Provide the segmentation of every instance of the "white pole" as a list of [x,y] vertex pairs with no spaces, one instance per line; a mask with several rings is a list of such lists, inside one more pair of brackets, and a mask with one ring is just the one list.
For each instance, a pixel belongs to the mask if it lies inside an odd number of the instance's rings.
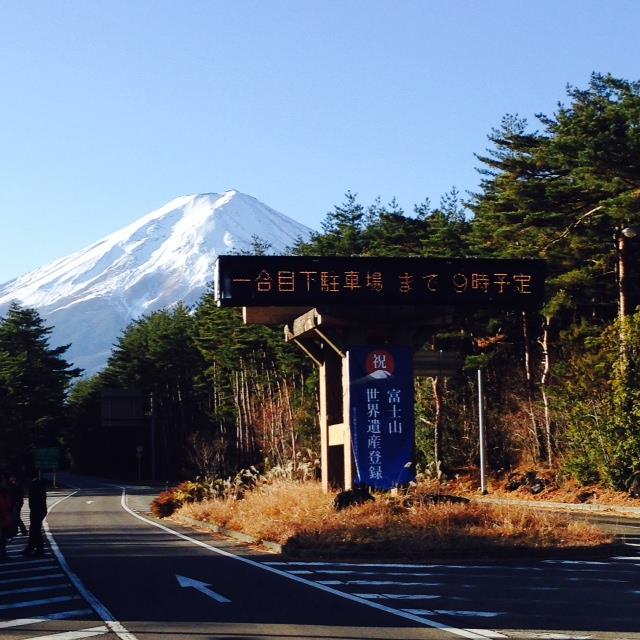
[[477,369],[478,385],[478,405],[479,427],[479,442],[480,464],[480,479],[481,485],[480,490],[483,495],[487,494],[486,481],[486,447],[485,434],[484,411],[483,384],[482,369]]

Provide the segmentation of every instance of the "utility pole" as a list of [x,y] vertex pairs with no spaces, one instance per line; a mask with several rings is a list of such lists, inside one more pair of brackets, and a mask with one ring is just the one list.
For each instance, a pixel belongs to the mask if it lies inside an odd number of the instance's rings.
[[620,354],[624,365],[626,368],[627,352],[627,318],[633,311],[632,305],[630,301],[629,278],[629,262],[630,252],[629,241],[637,236],[637,230],[632,227],[619,225],[615,227],[614,234],[614,240],[616,248],[616,269],[618,296],[618,314],[620,337]]
[[480,464],[480,479],[481,483],[480,490],[483,495],[487,494],[486,473],[486,441],[485,432],[484,409],[483,376],[481,367],[477,369],[478,390],[478,406],[479,428],[479,442]]
[[150,428],[151,430],[150,436],[151,442],[151,479],[153,483],[157,480],[156,463],[156,415],[154,399],[154,393],[151,391],[150,396],[151,424]]

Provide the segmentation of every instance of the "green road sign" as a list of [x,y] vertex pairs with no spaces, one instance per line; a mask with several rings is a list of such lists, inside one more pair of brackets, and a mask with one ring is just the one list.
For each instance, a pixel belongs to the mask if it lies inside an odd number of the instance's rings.
[[60,450],[54,446],[49,448],[39,448],[35,450],[35,468],[41,470],[56,470],[59,468],[60,458]]

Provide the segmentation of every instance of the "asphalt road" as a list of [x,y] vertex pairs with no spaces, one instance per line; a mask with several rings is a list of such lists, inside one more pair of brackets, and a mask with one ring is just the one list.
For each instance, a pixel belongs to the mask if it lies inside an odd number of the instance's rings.
[[18,546],[10,547],[11,562],[0,566],[0,639],[80,640],[87,637],[151,640],[177,638],[256,640],[303,638],[387,639],[504,638],[560,640],[591,639],[640,640],[640,524],[617,520],[618,533],[625,536],[625,550],[612,558],[556,558],[526,562],[397,563],[293,562],[211,534],[202,534],[147,518],[148,491],[131,487],[127,489],[87,482],[78,492],[51,495],[54,506],[47,520],[53,536],[52,550],[43,560],[24,560],[13,553]]

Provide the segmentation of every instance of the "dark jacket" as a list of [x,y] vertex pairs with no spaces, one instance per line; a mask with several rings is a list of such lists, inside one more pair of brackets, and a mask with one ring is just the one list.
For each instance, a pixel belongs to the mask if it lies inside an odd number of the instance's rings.
[[0,529],[7,533],[11,531],[14,522],[11,507],[11,499],[8,491],[4,488],[0,488]]
[[21,508],[24,502],[24,491],[22,485],[18,483],[12,483],[10,482],[8,486],[8,491],[10,495],[13,510],[17,510]]
[[43,482],[36,478],[29,484],[28,497],[29,507],[31,516],[39,516],[43,517],[47,514],[46,491]]

